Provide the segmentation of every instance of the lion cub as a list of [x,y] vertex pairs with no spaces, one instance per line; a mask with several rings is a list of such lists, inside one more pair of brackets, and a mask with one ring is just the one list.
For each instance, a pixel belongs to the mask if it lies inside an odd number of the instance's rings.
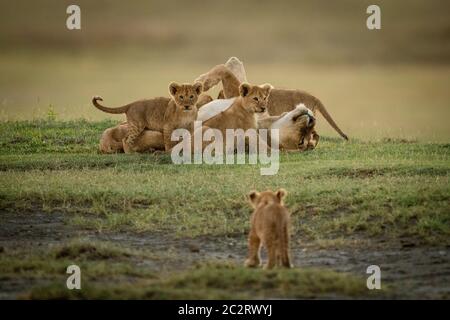
[[[263,113],[266,111],[268,98],[273,87],[269,84],[265,84],[261,86],[244,83],[239,86],[239,96],[229,100],[230,107],[214,116],[204,121],[204,123],[207,127],[219,129],[225,137],[226,129],[243,129],[244,131],[250,129],[257,129],[257,114]],[[201,108],[206,113],[208,108],[216,108],[217,101],[213,101]]]
[[[106,154],[125,152],[124,148],[123,139],[127,136],[128,130],[128,126],[126,122],[124,122],[114,127],[108,128],[102,133],[99,144],[99,152]],[[134,152],[146,152],[158,150],[164,150],[163,134],[158,131],[148,130],[144,130],[140,136],[136,140],[134,146]]]
[[190,129],[197,116],[197,101],[199,96],[203,91],[201,83],[187,84],[179,84],[172,82],[169,86],[169,91],[171,98],[162,97],[134,102],[119,108],[111,108],[100,105],[97,101],[103,101],[102,97],[95,97],[91,100],[95,107],[105,112],[115,114],[125,113],[128,125],[128,132],[126,137],[123,142],[125,151],[135,151],[135,142],[145,129],[163,132],[165,150],[169,151],[175,144],[170,140],[173,129],[182,128]]
[[262,192],[252,191],[248,196],[251,205],[255,209],[251,217],[251,227],[248,240],[249,252],[248,258],[245,262],[245,266],[250,267],[257,267],[260,263],[260,248],[265,247],[268,253],[268,261],[264,268],[270,269],[277,265],[289,268],[291,267],[289,252],[289,237],[290,215],[288,211],[283,204],[283,199],[287,193],[284,189],[280,189],[274,193],[270,190]]

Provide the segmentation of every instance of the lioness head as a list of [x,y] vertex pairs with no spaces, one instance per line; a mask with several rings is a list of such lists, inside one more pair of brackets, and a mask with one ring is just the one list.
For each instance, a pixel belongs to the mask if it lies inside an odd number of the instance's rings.
[[176,104],[181,110],[185,111],[189,111],[194,109],[196,105],[199,95],[203,92],[203,87],[201,83],[197,82],[193,84],[180,84],[173,82],[169,84],[169,92]]
[[248,199],[252,207],[256,209],[257,207],[275,203],[278,204],[283,205],[283,200],[286,195],[287,195],[287,191],[284,189],[279,189],[278,191],[274,192],[270,190],[265,191],[263,192],[251,191],[248,195]]
[[303,104],[299,104],[292,112],[295,114],[292,116],[292,120],[296,127],[299,128],[300,137],[300,141],[298,145],[299,150],[303,150],[308,149],[309,140],[316,124],[316,120],[312,111]]
[[251,112],[258,113],[262,113],[266,111],[268,99],[270,92],[273,88],[270,84],[266,84],[259,86],[255,85],[251,85],[247,83],[242,83],[239,88],[239,93],[242,99],[244,108]]
[[312,111],[305,106],[305,105],[301,103],[301,104],[297,105],[294,110],[289,113],[290,115],[292,112],[292,121],[298,123],[300,128],[308,129],[314,127],[316,123],[316,120]]

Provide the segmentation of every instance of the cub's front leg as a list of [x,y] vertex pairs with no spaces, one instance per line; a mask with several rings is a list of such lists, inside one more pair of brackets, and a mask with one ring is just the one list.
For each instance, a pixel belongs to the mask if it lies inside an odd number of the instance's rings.
[[171,138],[172,132],[177,128],[173,128],[175,127],[169,125],[165,125],[163,128],[163,132],[164,148],[166,152],[170,152],[173,147],[179,142],[176,141],[172,141]]

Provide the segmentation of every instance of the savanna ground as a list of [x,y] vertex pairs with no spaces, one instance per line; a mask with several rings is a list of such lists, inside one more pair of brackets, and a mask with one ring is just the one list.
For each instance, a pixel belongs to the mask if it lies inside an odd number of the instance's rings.
[[[261,176],[257,165],[173,165],[169,155],[101,155],[96,152],[99,132],[114,122],[62,122],[46,121],[4,123],[0,125],[1,138],[0,173],[1,177],[0,206],[2,221],[0,229],[2,297],[47,298],[274,298],[349,297],[448,298],[450,274],[449,255],[450,145],[389,139],[368,142],[357,140],[345,143],[338,138],[325,138],[314,152],[282,154],[279,174],[272,176]],[[292,252],[296,269],[288,271],[245,270],[241,266],[246,254],[246,239],[251,211],[244,196],[249,190],[284,187],[290,192],[286,202],[293,216]],[[83,290],[74,292],[65,289],[65,267],[75,263],[82,268]],[[371,292],[365,287],[366,268],[374,263],[382,269],[383,291]]]
[[[0,298],[450,298],[450,183],[450,129],[447,122],[450,116],[450,26],[447,3],[439,1],[378,1],[382,9],[382,30],[372,32],[365,29],[366,9],[371,1],[211,1],[189,1],[187,6],[165,1],[77,1],[82,9],[82,31],[66,31],[65,25],[67,1],[0,1],[0,177]],[[122,120],[123,116],[109,116],[91,107],[89,98],[98,93],[109,105],[118,105],[145,97],[166,95],[169,81],[187,82],[233,55],[243,60],[251,83],[271,82],[275,87],[302,88],[320,97],[343,130],[353,139],[344,143],[320,117],[318,129],[323,138],[313,152],[282,154],[279,174],[261,177],[258,166],[173,165],[169,155],[98,155],[96,146],[102,130]],[[243,196],[252,189],[287,188],[287,203],[293,218],[292,252],[295,270],[248,270],[241,267],[247,251],[246,240],[251,210]],[[77,263],[82,269],[82,291],[66,290],[66,266]],[[382,268],[382,291],[366,289],[366,267],[375,264]]]

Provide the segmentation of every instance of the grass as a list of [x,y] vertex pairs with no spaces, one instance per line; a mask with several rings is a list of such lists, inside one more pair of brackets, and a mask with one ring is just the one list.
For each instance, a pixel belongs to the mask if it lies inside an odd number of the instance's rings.
[[262,270],[251,270],[233,265],[204,265],[199,268],[172,275],[152,281],[144,280],[136,282],[132,285],[126,284],[91,286],[79,291],[69,291],[61,285],[51,284],[46,286],[34,288],[29,294],[22,297],[33,299],[172,299],[181,299],[185,300],[198,299],[253,299],[286,298],[302,299],[309,298],[327,298],[339,295],[348,297],[375,296],[381,297],[386,296],[386,292],[370,295],[363,279],[331,271],[311,268],[288,270],[276,270],[267,272]]
[[[265,271],[247,269],[232,263],[215,262],[203,263],[182,272],[163,272],[157,273],[149,269],[143,261],[156,258],[147,251],[139,251],[127,249],[107,243],[74,241],[64,245],[56,245],[49,250],[32,252],[21,249],[5,252],[0,262],[1,281],[15,278],[30,283],[29,290],[21,294],[19,298],[30,299],[252,299],[275,298],[318,298],[333,297],[337,295],[348,297],[379,297],[386,296],[390,292],[385,290],[376,294],[371,293],[367,290],[365,280],[345,273],[339,273],[328,269],[316,268]],[[66,268],[75,262],[81,268],[82,290],[68,290],[65,286]]]
[[448,144],[426,143],[396,139],[373,141],[354,140],[348,143],[332,138],[324,138],[314,152],[282,154],[279,174],[269,177],[260,175],[258,166],[246,165],[225,165],[221,166],[199,165],[176,166],[172,164],[169,155],[99,155],[96,150],[99,134],[105,128],[114,124],[110,121],[97,122],[77,121],[68,122],[48,121],[6,122],[0,124],[1,139],[0,164],[0,209],[14,211],[40,210],[70,214],[72,223],[100,231],[168,232],[180,237],[192,237],[208,235],[222,236],[247,233],[250,210],[244,196],[252,189],[284,188],[288,190],[287,204],[293,215],[293,230],[295,235],[321,245],[355,238],[370,239],[385,238],[396,241],[404,237],[411,237],[428,244],[448,244],[450,232],[450,186],[449,182],[450,162],[450,148]]
[[[4,2],[0,15],[0,89],[0,120],[29,120],[45,117],[61,120],[86,119],[98,121],[107,118],[119,119],[119,117],[103,113],[93,107],[91,101],[92,95],[102,95],[107,105],[117,106],[148,97],[167,96],[170,81],[190,82],[216,64],[223,63],[231,56],[238,56],[245,64],[249,81],[253,83],[270,83],[276,87],[306,90],[321,99],[341,128],[352,137],[400,137],[425,141],[449,142],[450,128],[445,120],[449,118],[450,49],[448,9],[450,4],[441,0],[423,1],[419,0],[377,1],[382,11],[382,30],[371,31],[366,28],[367,7],[373,3],[369,0],[317,1],[260,1],[216,0],[205,6],[204,1],[192,0],[180,10],[178,3],[155,0],[137,0],[130,4],[115,0],[109,0],[107,5],[86,0],[78,0],[82,13],[82,30],[69,32],[65,26],[67,3],[44,0],[38,2],[22,1]],[[319,120],[319,133],[335,136],[329,125]]]

